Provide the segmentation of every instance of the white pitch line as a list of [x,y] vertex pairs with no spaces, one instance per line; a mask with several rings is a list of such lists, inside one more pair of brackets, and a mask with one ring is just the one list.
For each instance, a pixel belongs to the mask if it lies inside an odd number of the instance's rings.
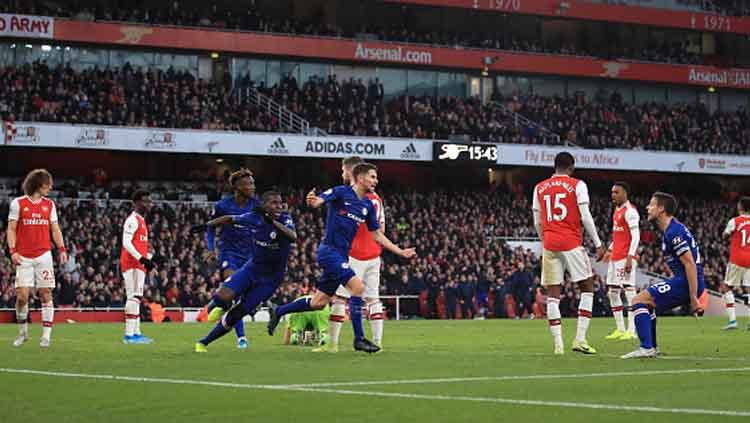
[[559,401],[526,400],[503,398],[456,396],[420,394],[343,390],[319,388],[295,388],[292,390],[319,393],[328,393],[344,395],[364,396],[407,399],[415,399],[449,401],[459,401],[493,403],[513,405],[525,405],[570,408],[576,408],[634,412],[668,413],[675,414],[690,414],[724,416],[743,417],[750,416],[750,411],[719,410],[690,408],[665,408],[649,406],[636,406],[571,402]]
[[[567,408],[577,408],[620,411],[683,414],[693,414],[723,416],[750,417],[750,411],[719,410],[692,408],[667,408],[647,406],[586,403],[559,401],[526,400],[520,399],[419,394],[369,391],[358,391],[334,389],[299,385],[272,385],[235,383],[178,379],[110,375],[45,371],[28,369],[20,369],[0,368],[0,373],[20,374],[116,381],[159,383],[187,385],[209,386],[231,388],[319,393],[327,393],[343,395],[381,397],[390,398],[477,402],[516,405],[528,405]],[[750,368],[737,368],[733,369],[691,369],[666,371],[638,372],[623,372],[609,373],[609,375],[622,375],[663,374],[667,372],[671,374],[721,372],[750,370]],[[564,376],[573,377],[577,375],[537,375],[541,376]],[[578,375],[576,377],[591,377],[598,374]],[[454,378],[455,381],[465,380],[469,378]],[[526,378],[537,377],[531,375]]]
[[717,373],[730,372],[741,372],[750,371],[750,367],[743,367],[739,368],[710,368],[686,369],[664,370],[608,372],[571,374],[514,375],[474,377],[452,378],[436,378],[393,380],[365,381],[298,384],[283,385],[288,388],[322,388],[354,386],[390,385],[430,384],[451,383],[496,381],[529,380],[573,379],[639,376],[661,375]]

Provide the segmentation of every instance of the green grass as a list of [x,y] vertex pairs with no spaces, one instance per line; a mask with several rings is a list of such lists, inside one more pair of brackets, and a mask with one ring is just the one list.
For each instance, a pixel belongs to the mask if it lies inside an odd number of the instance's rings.
[[[603,340],[613,323],[611,319],[596,319],[592,323],[588,341],[601,353],[596,356],[579,356],[567,350],[565,357],[552,356],[549,332],[544,321],[432,321],[386,322],[386,352],[371,356],[350,352],[351,330],[346,324],[340,354],[313,354],[304,348],[283,346],[279,338],[267,337],[262,324],[247,325],[252,347],[244,352],[236,349],[233,334],[210,346],[208,354],[198,355],[192,352],[194,341],[208,331],[209,325],[185,324],[143,325],[144,333],[157,341],[151,345],[122,345],[122,325],[92,324],[56,325],[51,348],[42,351],[37,345],[40,328],[34,324],[31,340],[20,349],[10,347],[17,330],[14,325],[0,325],[0,368],[220,382],[247,385],[271,384],[278,385],[341,382],[480,377],[487,376],[581,374],[578,378],[495,380],[323,387],[329,392],[246,386],[214,386],[143,381],[111,380],[0,372],[0,422],[9,422],[222,422],[226,421],[277,422],[471,422],[475,421],[564,422],[600,421],[611,422],[705,422],[750,420],[747,416],[719,416],[648,411],[577,408],[564,405],[512,404],[495,401],[502,399],[652,407],[678,409],[700,409],[750,412],[750,332],[743,330],[727,333],[719,331],[723,319],[705,319],[703,333],[693,318],[664,318],[659,321],[659,343],[667,358],[641,361],[623,361],[616,357],[635,348],[636,343]],[[721,372],[630,375],[626,373],[667,370],[712,369],[739,369]],[[564,322],[564,336],[569,345],[575,330],[575,320]],[[619,376],[590,377],[585,374],[623,372]],[[484,398],[481,402],[456,397]],[[350,391],[381,395],[369,396]]]

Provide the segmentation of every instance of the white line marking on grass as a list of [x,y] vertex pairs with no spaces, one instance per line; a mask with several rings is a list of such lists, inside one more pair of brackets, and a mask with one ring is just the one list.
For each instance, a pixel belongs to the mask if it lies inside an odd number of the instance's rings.
[[567,408],[576,408],[634,412],[668,413],[675,414],[691,414],[724,416],[743,417],[750,416],[750,411],[719,410],[690,408],[665,408],[649,406],[636,406],[588,403],[513,399],[504,398],[456,396],[400,393],[344,390],[319,388],[293,388],[298,391],[347,395],[408,399],[416,399],[446,401],[462,401],[492,403],[514,405],[525,405]]
[[289,388],[323,388],[353,386],[390,385],[430,384],[472,382],[495,381],[530,380],[574,379],[613,377],[688,374],[720,373],[729,372],[745,372],[750,371],[750,367],[742,367],[740,368],[709,368],[687,369],[661,370],[633,371],[589,373],[568,374],[513,375],[453,378],[436,378],[393,380],[317,383],[283,385]]
[[[390,398],[477,402],[516,405],[525,405],[567,408],[577,408],[620,411],[683,414],[693,414],[723,416],[750,417],[750,411],[720,410],[693,408],[667,408],[648,406],[603,404],[560,401],[548,401],[502,398],[437,395],[332,389],[306,385],[275,385],[235,383],[178,379],[144,377],[45,371],[40,370],[0,368],[0,373],[33,375],[115,381],[159,383],[206,386],[260,390],[268,390],[334,394],[341,395],[364,396]],[[750,368],[736,368],[732,369],[694,369],[634,372],[624,372],[558,375],[503,376],[486,378],[424,379],[428,381],[512,380],[527,379],[575,377],[590,377],[640,375],[700,373],[743,371],[748,371]]]

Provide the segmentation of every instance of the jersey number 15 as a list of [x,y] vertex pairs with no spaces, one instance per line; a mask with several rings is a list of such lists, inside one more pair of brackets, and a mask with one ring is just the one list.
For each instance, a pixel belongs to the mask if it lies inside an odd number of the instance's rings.
[[565,193],[558,193],[554,195],[554,206],[553,208],[552,200],[550,195],[545,195],[543,196],[545,203],[546,214],[546,218],[548,222],[557,221],[562,221],[566,218],[568,211],[566,205],[560,202],[567,197]]

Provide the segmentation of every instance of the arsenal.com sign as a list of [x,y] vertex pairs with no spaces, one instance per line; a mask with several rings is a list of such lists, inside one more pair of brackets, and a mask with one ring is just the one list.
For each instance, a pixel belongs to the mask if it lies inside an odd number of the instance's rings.
[[46,38],[51,39],[54,35],[54,18],[42,16],[7,14],[0,14],[0,36],[11,37],[36,38]]

